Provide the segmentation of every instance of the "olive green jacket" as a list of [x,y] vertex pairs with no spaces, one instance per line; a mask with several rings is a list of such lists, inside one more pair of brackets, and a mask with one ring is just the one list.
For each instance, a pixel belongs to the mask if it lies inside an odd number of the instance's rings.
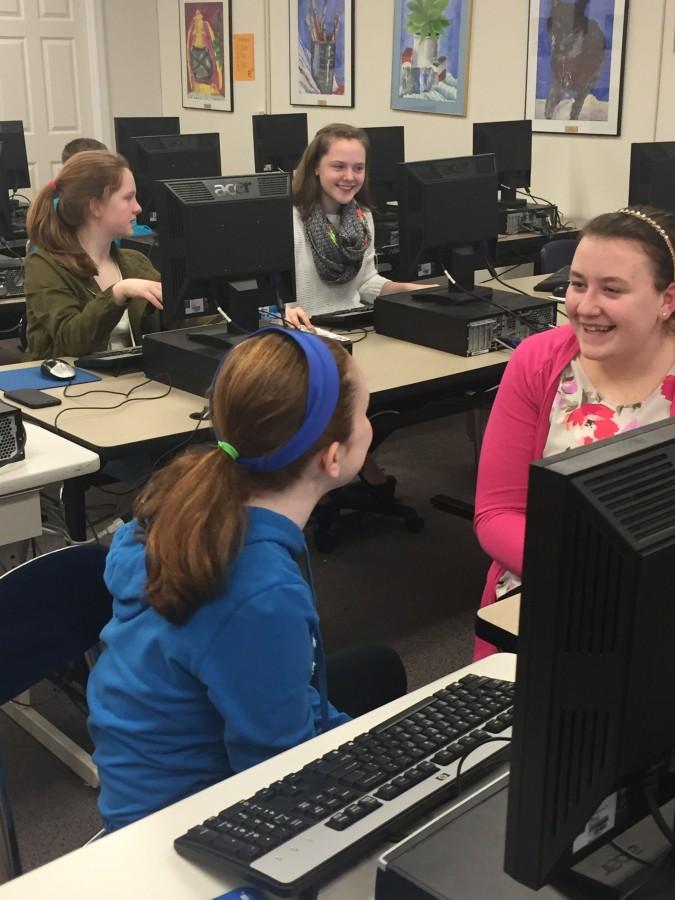
[[[27,358],[31,360],[64,356],[77,356],[106,349],[113,329],[127,309],[134,341],[139,342],[142,334],[160,330],[158,311],[142,297],[132,298],[127,305],[119,306],[112,300],[112,286],[102,291],[94,280],[79,277],[64,267],[54,255],[37,248],[27,256],[25,264],[25,281],[28,349]],[[138,278],[159,281],[160,275],[144,255],[134,250],[113,248],[112,252],[124,278]]]

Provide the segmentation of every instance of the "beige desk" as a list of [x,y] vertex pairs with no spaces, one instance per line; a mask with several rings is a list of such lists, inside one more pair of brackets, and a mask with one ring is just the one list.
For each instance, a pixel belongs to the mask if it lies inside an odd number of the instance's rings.
[[40,488],[53,483],[78,477],[99,470],[100,462],[97,454],[27,421],[25,456],[23,460],[9,463],[0,468],[0,546],[36,536],[42,533],[39,493]]
[[521,598],[520,593],[493,603],[479,609],[476,615],[475,629],[477,636],[508,652],[516,652],[519,629],[520,607]]
[[[101,900],[144,900],[158,898],[165,900],[209,900],[244,882],[240,877],[221,874],[196,865],[179,856],[173,849],[173,839],[216,812],[251,795],[271,782],[297,770],[314,759],[383,721],[465,674],[472,673],[513,680],[515,675],[515,657],[509,654],[496,654],[406,696],[218,784],[0,887],[0,900],[39,898],[62,900],[91,896]],[[373,897],[376,862],[381,849],[322,889],[318,900],[369,900]]]

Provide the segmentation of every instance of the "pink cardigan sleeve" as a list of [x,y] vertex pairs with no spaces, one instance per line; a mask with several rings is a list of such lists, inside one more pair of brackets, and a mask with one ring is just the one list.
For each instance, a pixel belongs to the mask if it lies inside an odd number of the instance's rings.
[[518,576],[522,576],[525,530],[525,519],[529,465],[537,456],[537,432],[545,391],[541,372],[535,364],[528,340],[515,351],[507,366],[495,399],[482,444],[478,474],[475,509],[475,530],[481,546],[490,557]]

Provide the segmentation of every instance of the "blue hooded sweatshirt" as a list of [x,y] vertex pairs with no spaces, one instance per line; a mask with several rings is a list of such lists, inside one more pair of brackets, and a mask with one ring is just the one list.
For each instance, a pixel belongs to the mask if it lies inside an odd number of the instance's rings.
[[[105,581],[113,597],[113,618],[100,634],[105,647],[88,681],[89,727],[96,749],[94,755],[101,782],[99,808],[107,830],[117,829],[350,719],[327,703],[321,641],[312,587],[304,578],[296,560],[306,551],[302,531],[288,518],[263,508],[250,508],[243,549],[228,568],[226,588],[212,601],[202,604],[185,624],[174,625],[150,607],[145,596],[146,570],[144,545],[139,539],[139,522],[132,521],[117,531],[106,564]],[[319,691],[310,685],[316,657]]]

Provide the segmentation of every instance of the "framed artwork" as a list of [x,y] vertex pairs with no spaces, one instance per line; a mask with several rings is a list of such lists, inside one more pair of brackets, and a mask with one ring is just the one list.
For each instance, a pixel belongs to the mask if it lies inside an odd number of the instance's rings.
[[289,29],[290,105],[334,106],[349,107],[354,106],[354,0],[289,0]]
[[533,131],[607,135],[620,135],[620,125],[624,50],[629,0],[530,0],[526,100],[525,117],[531,119]]
[[392,59],[391,108],[396,109],[461,116],[466,116],[470,24],[472,0],[395,0],[394,35]]
[[183,107],[229,111],[233,110],[231,35],[231,0],[206,0],[202,2],[179,1],[181,41]]

